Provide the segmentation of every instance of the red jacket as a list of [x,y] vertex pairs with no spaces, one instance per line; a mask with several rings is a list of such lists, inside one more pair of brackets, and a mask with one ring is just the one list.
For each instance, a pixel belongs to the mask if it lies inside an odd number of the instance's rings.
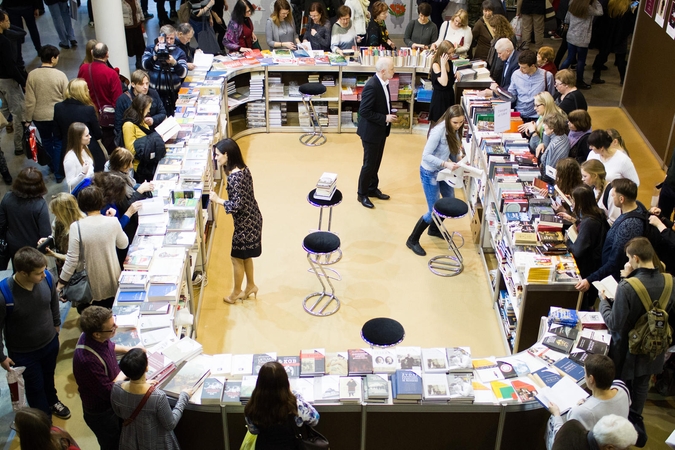
[[[122,95],[122,87],[118,73],[104,62],[96,60],[90,64],[83,64],[80,68],[78,74],[78,78],[82,78],[86,81],[89,88],[91,98],[98,111],[105,105],[111,105],[114,107],[119,96]],[[91,77],[88,69],[91,65]]]

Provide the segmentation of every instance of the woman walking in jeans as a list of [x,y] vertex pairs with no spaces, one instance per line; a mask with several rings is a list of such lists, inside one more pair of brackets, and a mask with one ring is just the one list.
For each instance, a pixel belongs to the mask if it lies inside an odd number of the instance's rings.
[[596,0],[571,0],[568,12],[564,21],[569,24],[566,40],[568,44],[568,56],[561,66],[561,70],[569,67],[576,59],[577,63],[577,80],[576,87],[582,89],[590,89],[592,85],[586,84],[583,78],[588,48],[591,38],[593,22],[593,17],[603,15],[602,5]]

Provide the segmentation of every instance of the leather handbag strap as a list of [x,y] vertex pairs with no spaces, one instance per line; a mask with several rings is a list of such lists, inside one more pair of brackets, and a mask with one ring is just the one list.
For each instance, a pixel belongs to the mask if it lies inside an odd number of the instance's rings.
[[135,419],[141,411],[148,400],[150,396],[155,389],[155,385],[153,383],[150,387],[140,402],[132,413],[132,415],[123,422],[123,426],[127,426],[131,424]]
[[101,109],[103,105],[100,105],[100,104],[96,90],[94,84],[94,82],[92,74],[92,68],[93,62],[91,62],[88,69],[91,83],[92,87],[91,91],[93,91],[96,101],[96,103],[99,109]]

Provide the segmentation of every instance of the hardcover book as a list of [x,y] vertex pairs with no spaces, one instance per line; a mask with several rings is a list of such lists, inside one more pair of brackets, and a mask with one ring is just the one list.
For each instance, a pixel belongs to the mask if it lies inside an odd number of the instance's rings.
[[221,376],[230,375],[231,371],[232,363],[232,354],[213,354],[212,357],[211,375],[216,376]]
[[389,396],[389,386],[387,374],[367,374],[365,377],[365,400],[368,402],[385,402]]
[[474,397],[473,384],[473,373],[451,373],[446,377],[448,378],[449,394],[452,402],[466,402],[468,403],[473,402]]
[[362,384],[362,378],[357,376],[350,376],[346,377],[340,377],[340,402],[350,403],[355,402],[360,403],[363,401]]
[[542,387],[546,386],[550,387],[554,385],[559,381],[562,377],[558,372],[553,369],[547,367],[536,371],[529,376],[538,384]]
[[394,350],[390,348],[385,349],[376,348],[372,350],[373,366],[373,372],[378,373],[393,373],[396,369],[397,358],[396,354]]
[[339,402],[340,398],[340,376],[334,375],[324,375],[323,377],[314,377],[314,399],[315,403],[328,403]]
[[276,352],[269,352],[271,353],[258,354],[254,354],[252,362],[253,363],[252,368],[252,374],[257,375],[264,364],[271,361],[276,361],[277,357]]
[[425,373],[444,373],[448,371],[448,366],[446,350],[445,348],[422,348],[423,365],[424,363],[423,369]]
[[397,359],[397,368],[405,370],[411,370],[415,369],[421,372],[422,368],[422,354],[421,347],[396,347]]
[[437,402],[446,403],[450,398],[447,375],[443,373],[424,373],[422,377],[424,389],[423,396],[425,402]]
[[348,376],[348,352],[330,352],[326,354],[326,373],[331,375]]
[[296,392],[300,394],[305,401],[312,403],[316,400],[314,395],[315,389],[315,380],[322,377],[305,377],[303,378],[293,378],[289,379],[291,390]]
[[241,377],[248,376],[252,375],[253,365],[253,354],[237,354],[232,356],[232,369],[231,373],[233,377]]
[[245,404],[249,400],[256,385],[257,381],[257,375],[244,375],[241,380],[240,401]]
[[221,379],[210,377],[205,379],[202,387],[201,404],[203,405],[220,404],[222,397],[224,387],[224,383]]
[[373,372],[373,362],[372,355],[364,349],[348,349],[348,367],[349,375],[359,375],[368,374]]
[[300,376],[300,360],[299,356],[278,356],[277,361],[283,365],[286,371],[289,378],[296,378]]
[[394,400],[421,400],[423,392],[422,378],[416,373],[411,370],[397,370],[392,377],[392,387]]
[[581,381],[585,376],[585,372],[584,367],[575,362],[569,358],[563,358],[555,363],[554,366],[556,367],[566,374],[572,377],[577,382]]
[[225,383],[222,399],[223,404],[228,405],[241,405],[240,396],[241,386],[242,382],[228,379]]
[[307,376],[312,376],[324,375],[325,371],[325,349],[321,348],[314,349],[301,350],[300,357],[301,366],[300,371],[300,375],[304,377]]
[[448,368],[450,372],[468,372],[472,371],[471,352],[470,347],[448,347],[446,351],[448,363]]
[[558,336],[547,336],[542,340],[542,344],[556,351],[567,354],[571,351],[574,343],[574,341],[570,339],[565,338]]

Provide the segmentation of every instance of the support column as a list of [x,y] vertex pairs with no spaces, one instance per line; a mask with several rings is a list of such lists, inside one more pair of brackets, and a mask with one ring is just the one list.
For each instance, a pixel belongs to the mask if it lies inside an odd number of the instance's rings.
[[121,74],[130,79],[129,61],[126,48],[126,39],[125,35],[121,0],[92,0],[92,6],[95,25],[95,32],[97,41],[105,43],[108,47],[110,60],[112,65],[119,68]]

